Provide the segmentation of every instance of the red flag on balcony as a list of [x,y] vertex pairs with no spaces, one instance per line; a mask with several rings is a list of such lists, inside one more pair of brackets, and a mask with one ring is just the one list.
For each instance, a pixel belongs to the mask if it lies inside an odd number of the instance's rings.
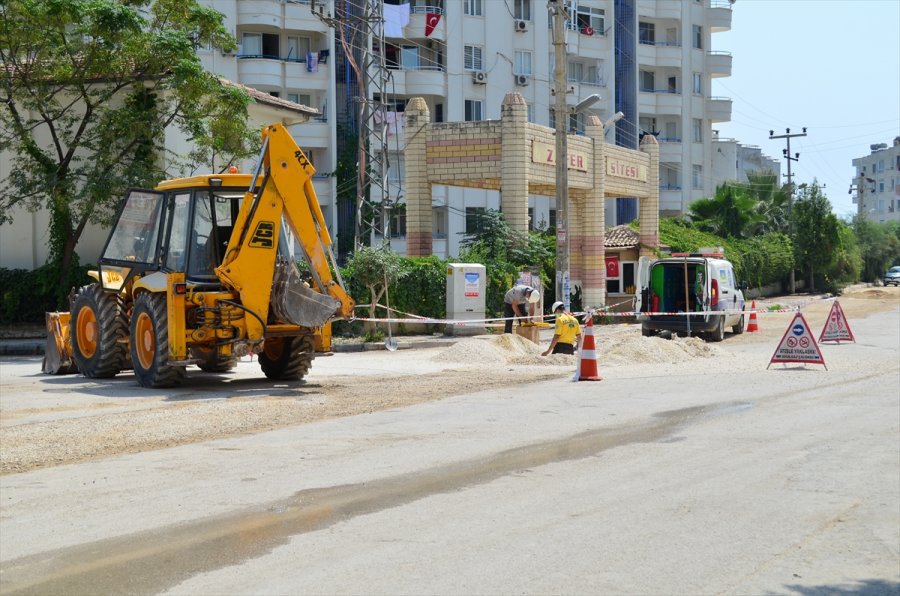
[[425,35],[426,37],[430,36],[433,31],[439,23],[441,16],[440,14],[430,13],[426,13]]
[[607,278],[619,278],[619,260],[618,256],[606,256],[605,259]]

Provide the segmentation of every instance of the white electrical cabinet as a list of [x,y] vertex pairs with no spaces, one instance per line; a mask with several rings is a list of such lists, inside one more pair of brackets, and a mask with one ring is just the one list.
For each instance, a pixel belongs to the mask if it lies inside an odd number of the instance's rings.
[[473,335],[485,333],[484,323],[486,307],[486,269],[484,265],[463,263],[449,263],[447,271],[446,305],[447,319],[461,321],[479,321],[474,323],[448,324],[446,333],[450,335]]

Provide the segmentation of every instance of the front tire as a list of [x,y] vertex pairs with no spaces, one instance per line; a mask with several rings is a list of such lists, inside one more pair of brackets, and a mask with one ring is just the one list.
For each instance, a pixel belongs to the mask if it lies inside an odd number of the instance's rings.
[[298,337],[287,337],[273,338],[265,340],[264,348],[258,357],[261,368],[268,379],[279,380],[301,380],[308,372],[311,366],[314,350],[314,339],[312,334]]
[[651,337],[655,335],[655,332],[650,328],[646,326],[642,325],[641,330],[642,336],[645,337]]
[[118,374],[127,364],[127,342],[128,326],[124,300],[116,293],[105,292],[99,284],[88,284],[79,289],[73,301],[72,313],[70,321],[70,335],[72,342],[73,358],[80,374],[90,378],[109,378]]
[[172,387],[181,383],[185,374],[185,367],[168,364],[168,352],[169,348],[166,295],[162,293],[141,292],[135,300],[131,323],[131,352],[135,375],[140,385],[150,388]]

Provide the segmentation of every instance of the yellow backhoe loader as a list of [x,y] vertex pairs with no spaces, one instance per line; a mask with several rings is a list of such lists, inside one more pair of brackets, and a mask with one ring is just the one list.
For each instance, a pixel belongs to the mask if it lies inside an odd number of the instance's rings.
[[263,373],[270,379],[297,380],[307,374],[316,352],[330,351],[330,321],[352,317],[354,302],[346,292],[331,249],[332,242],[312,183],[314,168],[283,125],[277,124],[263,128],[263,146],[253,174],[204,175],[161,182],[155,190],[132,190],[126,195],[99,262],[99,270],[90,272],[96,281],[72,293],[70,312],[47,313],[48,338],[43,372],[58,374],[78,372],[90,378],[108,378],[132,367],[137,381],[145,387],[168,387],[182,382],[187,365],[195,364],[205,371],[224,372],[234,367],[239,357],[256,351]]

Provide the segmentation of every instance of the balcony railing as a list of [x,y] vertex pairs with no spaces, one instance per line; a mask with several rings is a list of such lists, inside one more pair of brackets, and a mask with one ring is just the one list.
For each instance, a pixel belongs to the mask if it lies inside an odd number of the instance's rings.
[[442,6],[410,6],[410,14],[444,14],[444,10]]
[[639,45],[647,45],[661,47],[680,47],[682,46],[681,42],[654,41],[654,40],[639,39]]
[[385,67],[390,70],[420,71],[445,72],[445,67],[441,65],[412,65],[414,66],[399,64],[389,64]]
[[683,189],[680,184],[659,184],[659,190],[664,191],[679,191]]
[[731,10],[733,8],[734,0],[710,0],[709,5],[710,8],[723,8]]

